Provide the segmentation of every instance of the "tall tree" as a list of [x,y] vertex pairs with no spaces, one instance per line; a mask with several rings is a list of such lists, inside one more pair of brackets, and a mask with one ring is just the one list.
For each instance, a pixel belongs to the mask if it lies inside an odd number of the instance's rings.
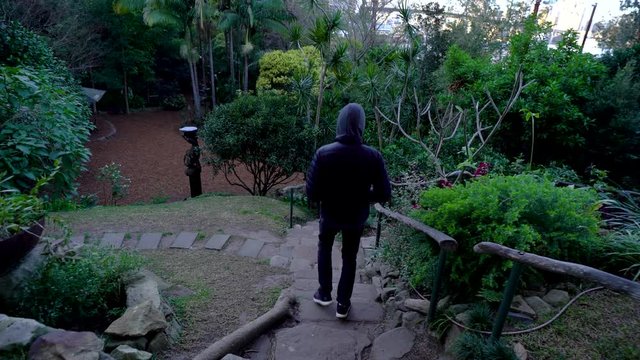
[[263,28],[273,30],[287,30],[283,23],[291,18],[284,6],[281,0],[264,0],[260,1],[252,0],[236,0],[231,3],[230,8],[224,11],[221,23],[221,28],[226,29],[231,29],[235,28],[239,29],[243,37],[243,44],[241,48],[241,53],[243,58],[242,89],[245,93],[248,91],[249,79],[249,56],[255,49],[253,38],[259,28]]
[[163,25],[176,27],[182,33],[182,42],[180,48],[180,55],[187,60],[189,67],[191,80],[195,115],[199,119],[202,115],[200,96],[198,82],[197,61],[199,56],[194,29],[194,25],[196,21],[195,3],[190,1],[176,0],[116,0],[114,7],[117,13],[125,13],[132,12],[137,13],[141,12],[144,22],[149,26]]

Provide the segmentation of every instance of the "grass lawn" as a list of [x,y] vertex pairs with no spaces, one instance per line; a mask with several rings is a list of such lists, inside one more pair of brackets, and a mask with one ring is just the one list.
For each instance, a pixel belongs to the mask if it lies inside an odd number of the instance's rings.
[[[148,262],[146,266],[170,284],[183,286],[191,290],[194,294],[170,300],[175,312],[184,330],[179,343],[159,358],[164,359],[190,359],[212,343],[269,310],[275,302],[282,288],[289,286],[290,280],[285,270],[270,267],[267,261],[202,250],[164,249],[140,252]],[[82,210],[56,213],[51,215],[64,221],[75,234],[97,234],[114,231],[127,233],[197,231],[203,234],[211,234],[222,231],[228,234],[241,234],[245,232],[267,231],[277,236],[284,236],[289,224],[289,204],[272,198],[247,196],[226,196],[206,195],[194,199],[166,204],[107,207],[96,207]],[[311,218],[305,210],[296,208],[294,212],[295,223],[303,223]]]

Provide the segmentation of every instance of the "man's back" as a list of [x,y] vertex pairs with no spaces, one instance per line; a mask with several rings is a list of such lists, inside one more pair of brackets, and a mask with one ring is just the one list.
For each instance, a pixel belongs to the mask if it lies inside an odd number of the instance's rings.
[[390,187],[382,156],[377,150],[362,144],[362,133],[364,126],[364,114],[359,107],[350,112],[347,105],[339,118],[336,142],[321,147],[316,153],[312,161],[307,180],[307,194],[312,201],[321,201],[322,218],[340,226],[357,225],[362,225],[369,214],[369,202],[385,202],[390,197]]

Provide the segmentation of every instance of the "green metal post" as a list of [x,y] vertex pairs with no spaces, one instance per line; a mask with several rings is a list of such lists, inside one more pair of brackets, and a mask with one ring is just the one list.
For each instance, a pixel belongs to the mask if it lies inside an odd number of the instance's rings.
[[293,201],[294,193],[293,189],[290,189],[290,194],[289,198],[290,202],[290,228],[294,227],[293,226]]
[[432,291],[430,301],[429,311],[428,313],[427,322],[434,320],[436,313],[437,309],[437,305],[439,298],[439,294],[447,256],[447,251],[441,249],[439,254],[438,263],[436,271],[436,275],[434,279]]
[[382,216],[380,212],[378,212],[377,217],[377,223],[376,234],[375,247],[378,248],[379,246],[379,242],[381,234],[381,216]]
[[504,324],[514,296],[519,282],[519,279],[523,269],[523,264],[518,262],[514,262],[503,296],[497,315],[492,328],[492,333],[490,338],[492,341],[496,341],[500,338]]

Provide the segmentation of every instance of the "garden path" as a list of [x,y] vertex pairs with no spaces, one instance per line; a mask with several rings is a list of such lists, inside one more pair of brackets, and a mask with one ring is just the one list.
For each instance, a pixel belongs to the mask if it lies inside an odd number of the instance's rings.
[[[131,183],[128,195],[119,201],[118,204],[148,203],[154,201],[173,201],[182,200],[190,195],[188,178],[184,172],[183,156],[190,146],[182,137],[178,129],[183,122],[179,112],[173,111],[150,110],[128,114],[116,115],[100,114],[95,117],[96,126],[87,145],[93,155],[87,165],[88,170],[82,174],[79,180],[79,194],[84,195],[95,194],[102,205],[105,201],[103,184],[96,179],[99,169],[103,166],[114,162],[121,165],[122,175],[130,179]],[[202,179],[203,192],[221,192],[235,194],[247,194],[243,189],[228,184],[222,176],[214,178],[210,167],[203,166]],[[204,164],[204,155],[200,160]],[[240,175],[248,176],[247,172]]]
[[[216,251],[226,254],[269,260],[271,266],[288,268],[293,278],[292,288],[298,299],[298,307],[294,315],[294,321],[275,331],[272,337],[264,336],[254,343],[251,350],[245,355],[255,360],[275,359],[280,360],[302,359],[309,360],[331,359],[335,360],[372,359],[380,360],[400,358],[413,344],[413,333],[394,331],[383,334],[384,310],[380,303],[376,302],[377,292],[373,285],[366,283],[365,277],[357,274],[352,301],[352,308],[347,320],[338,320],[335,316],[335,306],[320,307],[312,301],[312,296],[317,287],[317,266],[316,255],[318,220],[291,228],[284,239],[276,237],[265,231],[256,232],[249,237],[220,233],[204,236],[200,233],[187,231],[176,234],[167,234],[152,232],[133,235],[111,232],[100,234],[88,234],[72,237],[71,241],[77,243],[94,241],[103,246],[144,250],[173,248],[197,251]],[[358,268],[363,269],[366,258],[372,255],[375,237],[363,237],[357,260]],[[340,242],[336,240],[332,258],[334,282],[338,281],[341,269]],[[386,346],[376,346],[376,342],[384,341]]]

